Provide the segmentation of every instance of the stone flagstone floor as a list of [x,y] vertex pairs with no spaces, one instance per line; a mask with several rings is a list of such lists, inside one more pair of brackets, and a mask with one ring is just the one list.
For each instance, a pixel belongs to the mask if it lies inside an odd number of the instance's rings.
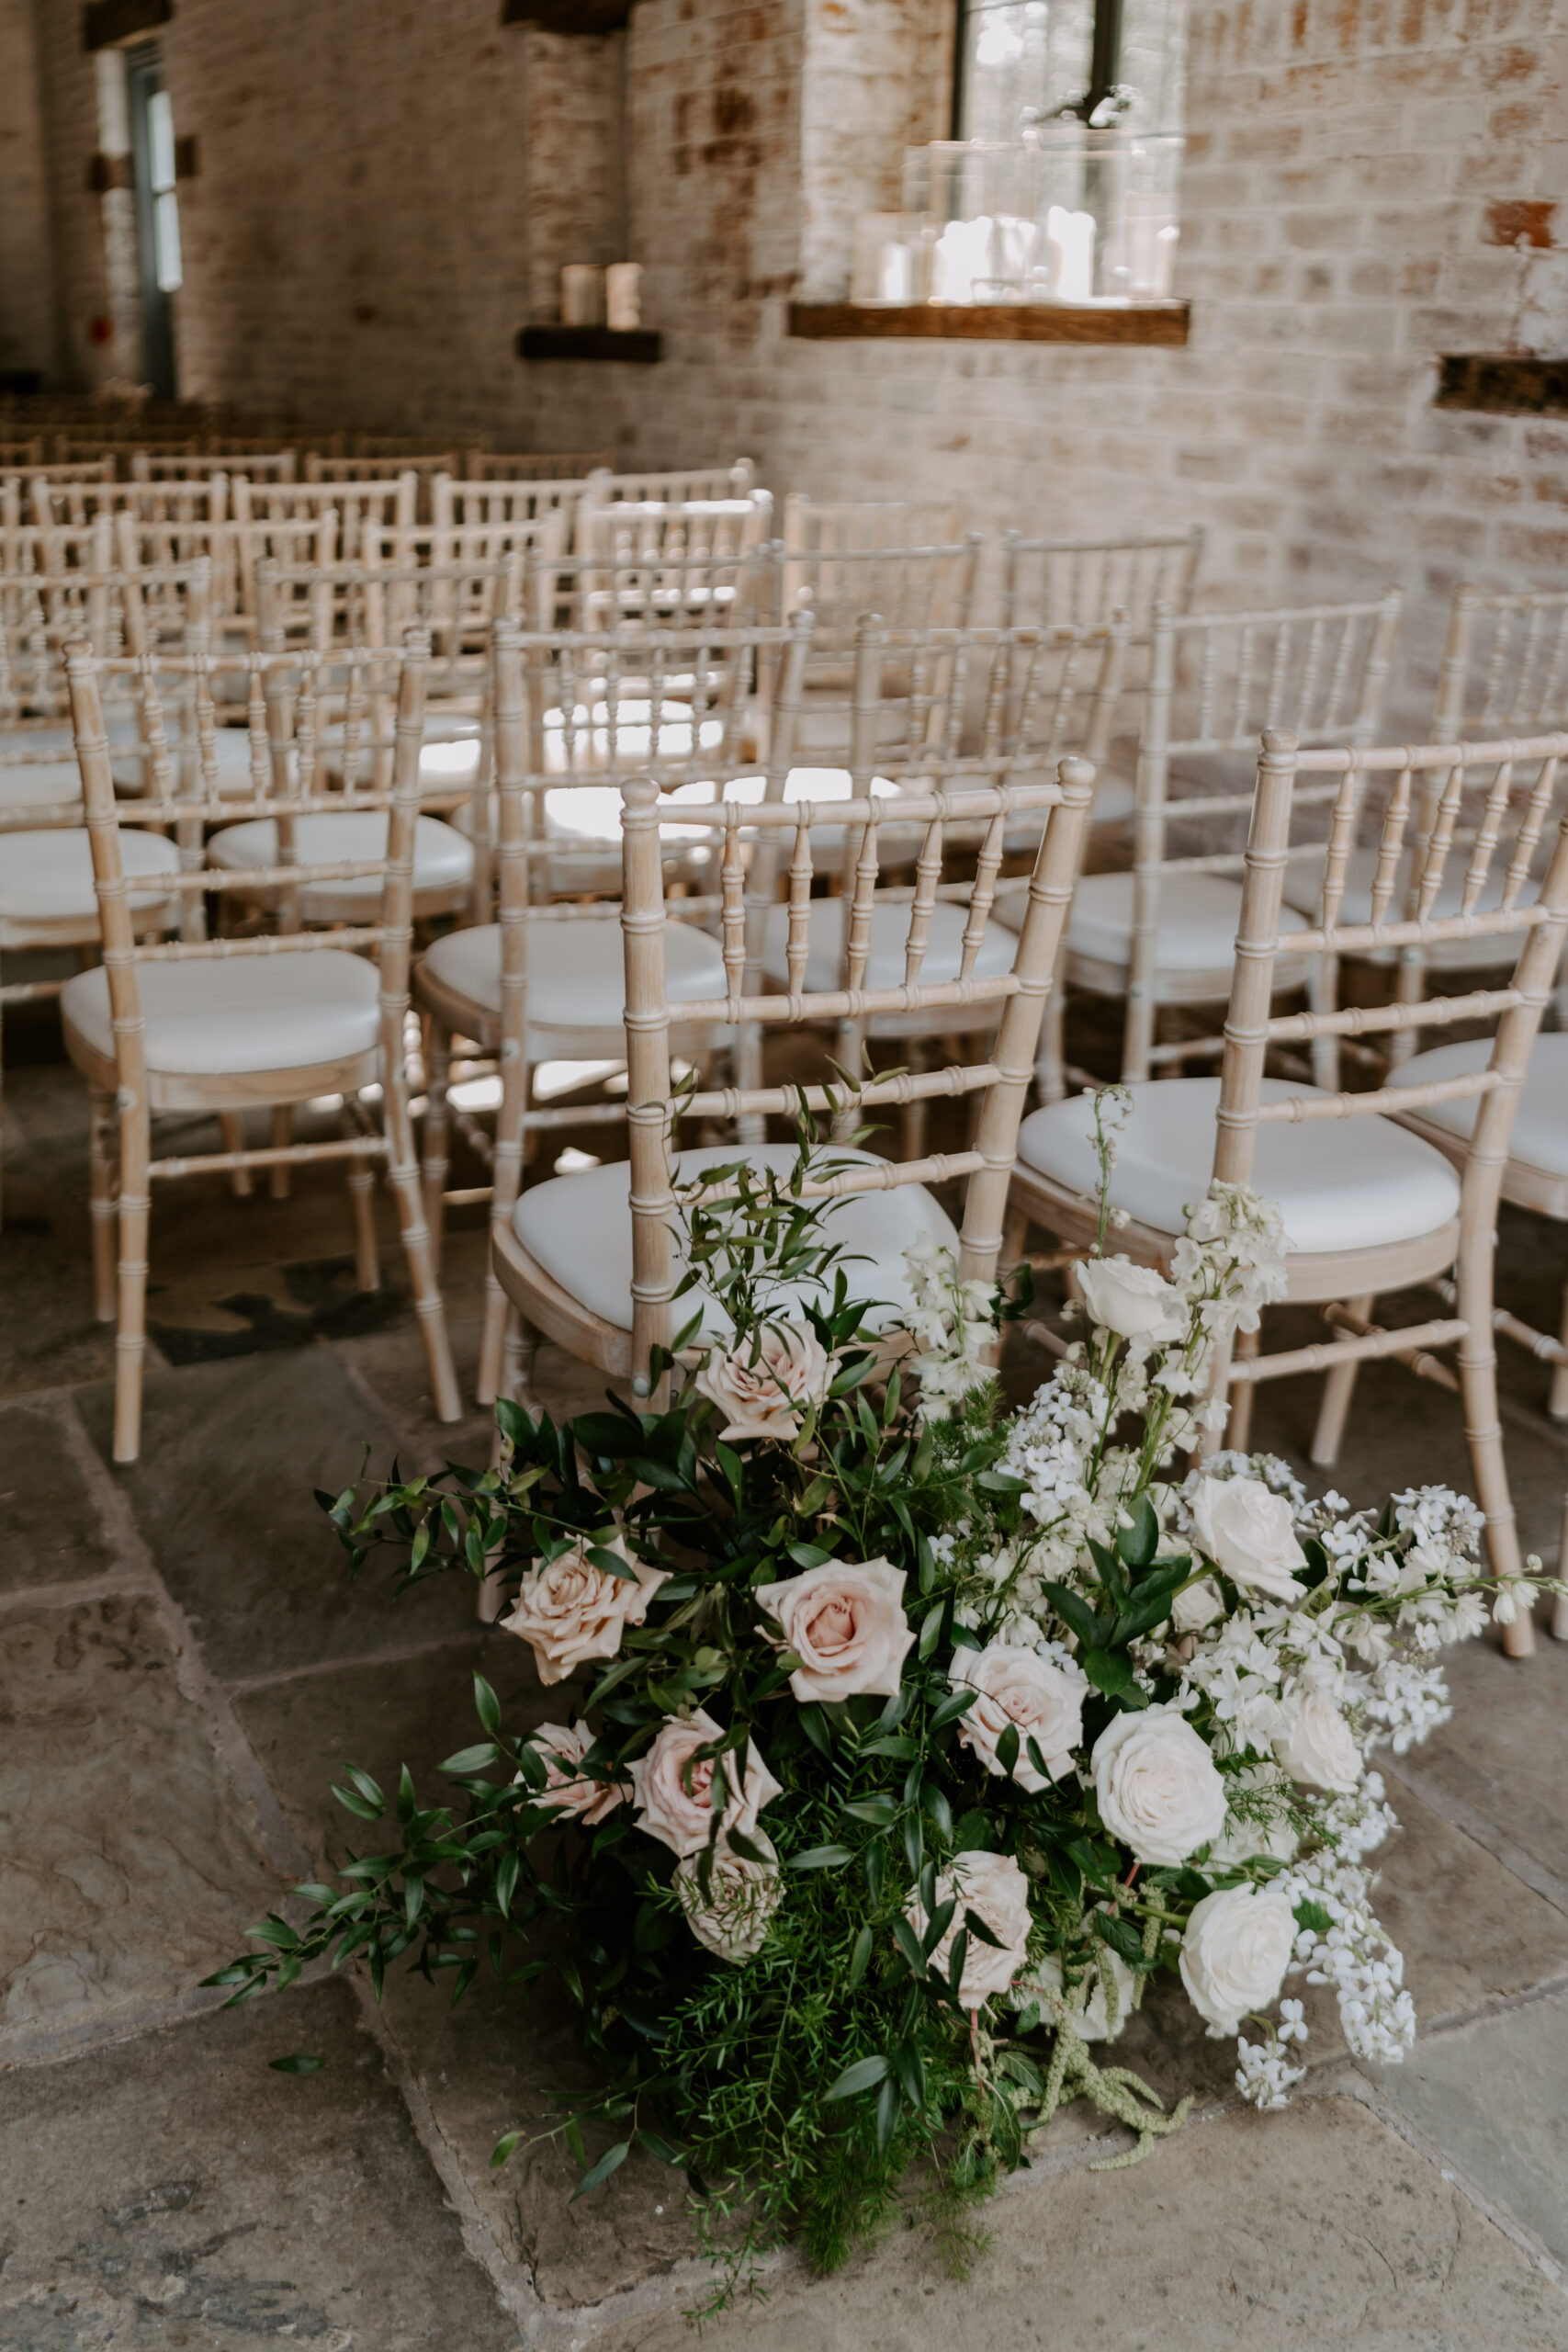
[[[373,1464],[484,1458],[484,1416],[446,1432],[434,1422],[389,1217],[379,1299],[353,1292],[342,1190],[311,1172],[286,1204],[187,1185],[161,1199],[154,1227],[153,1354],[142,1461],[128,1473],[107,1466],[111,1336],[92,1322],[85,1266],[84,1103],[41,1028],[34,1059],[6,1071],[6,1224],[0,1250],[0,2335],[2,2352],[245,2352],[260,2339],[310,2342],[328,2352],[675,2347],[704,2278],[679,2181],[649,2162],[628,2161],[602,2195],[570,2206],[570,2165],[541,2150],[492,2173],[488,2154],[502,2131],[539,2119],[578,2066],[567,2018],[549,2002],[506,2007],[480,1988],[455,2012],[418,1979],[389,1985],[384,2007],[343,1979],[228,2014],[197,1986],[287,1884],[354,1836],[326,1784],[350,1760],[388,1781],[405,1758],[418,1771],[471,1737],[470,1671],[481,1667],[516,1724],[546,1712],[523,1645],[476,1627],[468,1596],[444,1582],[392,1605],[372,1576],[355,1587],[310,1497]],[[1355,2346],[1358,2352],[1568,2352],[1568,1651],[1546,1639],[1534,1660],[1510,1664],[1489,1640],[1453,1659],[1456,1722],[1385,1773],[1404,1827],[1385,1851],[1382,1911],[1405,1951],[1424,2038],[1402,2070],[1357,2067],[1319,2011],[1309,2080],[1290,2112],[1259,2118],[1238,2106],[1222,2046],[1195,2033],[1179,1998],[1137,2018],[1124,2051],[1167,2094],[1201,2093],[1192,2126],[1134,2171],[1096,2176],[1089,2164],[1125,2143],[1069,2109],[987,2216],[993,2242],[966,2286],[943,2277],[917,2233],[896,2230],[835,2281],[779,2263],[765,2303],[722,2322],[716,2340],[756,2352],[919,2352],[959,2343],[990,2352]],[[1359,1503],[1417,1479],[1466,1480],[1454,1400],[1382,1367],[1364,1374],[1339,1487]],[[1517,1359],[1507,1366],[1510,1457],[1527,1541],[1553,1557],[1568,1443],[1543,1418],[1544,1371]],[[1516,1220],[1503,1235],[1503,1297],[1536,1308],[1563,1279],[1558,1238]],[[445,1272],[464,1374],[475,1357],[482,1233],[455,1232]],[[1258,1436],[1302,1465],[1314,1397],[1297,1383],[1265,1390]],[[596,1397],[592,1377],[547,1349],[539,1385],[561,1412]],[[325,2058],[320,2073],[291,2079],[265,2062],[304,2049]],[[1006,1377],[1024,1395],[1045,1363],[1016,1345]]]

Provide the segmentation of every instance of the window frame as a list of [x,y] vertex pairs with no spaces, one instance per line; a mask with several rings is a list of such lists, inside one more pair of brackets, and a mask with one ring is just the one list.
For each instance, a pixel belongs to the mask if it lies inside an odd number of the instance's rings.
[[[1125,0],[1095,0],[1089,85],[1077,107],[1080,119],[1088,123],[1098,107],[1111,95],[1119,83]],[[967,95],[965,65],[968,52],[970,22],[975,0],[955,0],[954,42],[950,135],[956,142],[965,140],[964,113]]]

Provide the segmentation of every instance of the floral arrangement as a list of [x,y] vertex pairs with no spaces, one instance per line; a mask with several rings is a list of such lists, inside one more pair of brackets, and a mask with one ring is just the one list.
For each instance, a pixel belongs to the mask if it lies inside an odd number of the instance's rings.
[[[887,2213],[914,2165],[952,2245],[968,2242],[958,2209],[1018,2164],[1063,2100],[1083,2095],[1135,2134],[1130,2163],[1183,2120],[1108,2053],[1156,1974],[1174,1973],[1213,2036],[1236,2037],[1238,2086],[1261,2109],[1285,2104],[1308,2029],[1292,1983],[1333,1986],[1351,2049],[1396,2061],[1416,2032],[1400,1958],[1374,1915],[1370,1859],[1396,1824],[1371,1758],[1422,1739],[1450,1714],[1440,1652],[1520,1601],[1482,1580],[1475,1508],[1446,1489],[1412,1488],[1374,1518],[1331,1493],[1314,1501],[1279,1461],[1222,1453],[1188,1470],[1217,1408],[1206,1402],[1215,1344],[1284,1290],[1279,1215],[1245,1191],[1218,1185],[1191,1212],[1168,1279],[1106,1251],[1118,1091],[1096,1098],[1103,1175],[1098,1243],[1076,1272],[1084,1332],[1021,1413],[1002,1411],[993,1366],[1000,1324],[1022,1301],[958,1276],[934,1244],[909,1253],[904,1354],[879,1332],[802,1181],[823,1166],[808,1135],[788,1179],[727,1169],[683,1200],[684,1288],[700,1309],[653,1372],[675,1395],[657,1412],[620,1402],[561,1426],[502,1404],[498,1464],[322,1498],[358,1567],[378,1542],[396,1546],[400,1588],[444,1572],[506,1579],[505,1632],[528,1644],[559,1717],[520,1735],[476,1678],[479,1742],[444,1761],[454,1799],[423,1809],[405,1770],[392,1850],[355,1858],[252,1933],[259,1947],[211,1979],[244,2000],[318,1959],[449,1973],[454,1999],[488,1966],[523,1999],[552,1970],[575,2005],[601,2086],[555,2124],[592,2189],[637,2146],[686,2172],[721,2262],[720,2303],[786,2234],[829,2268]],[[379,1825],[392,1809],[357,1770],[335,1789],[348,1814]]]

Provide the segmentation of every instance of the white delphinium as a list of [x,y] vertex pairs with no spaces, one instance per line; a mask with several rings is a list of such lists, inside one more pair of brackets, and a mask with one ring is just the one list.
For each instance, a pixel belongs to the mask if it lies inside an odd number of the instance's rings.
[[1306,2067],[1290,2065],[1287,2046],[1292,2041],[1304,2042],[1309,2036],[1301,2002],[1288,1998],[1280,2001],[1279,2025],[1269,2029],[1268,2040],[1258,2045],[1249,2041],[1244,2034],[1237,2039],[1238,2071],[1235,2077],[1236,2088],[1261,2112],[1287,2107],[1291,2089],[1305,2076]]
[[[1356,1712],[1362,1722],[1363,1754],[1387,1743],[1399,1757],[1450,1719],[1453,1712],[1442,1668],[1391,1657],[1379,1664],[1370,1676],[1357,1679],[1362,1685]],[[1477,1610],[1484,1623],[1484,1611],[1477,1601]]]
[[904,1320],[917,1348],[908,1366],[920,1379],[920,1417],[927,1421],[945,1420],[966,1396],[996,1380],[996,1366],[986,1359],[995,1347],[997,1290],[990,1282],[960,1280],[953,1252],[942,1243],[929,1238],[906,1249],[904,1255],[913,1303]]

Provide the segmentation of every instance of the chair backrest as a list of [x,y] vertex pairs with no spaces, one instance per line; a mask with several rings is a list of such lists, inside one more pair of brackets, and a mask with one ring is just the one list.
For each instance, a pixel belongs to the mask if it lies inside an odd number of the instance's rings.
[[823,503],[792,492],[784,500],[782,535],[789,555],[817,552],[865,551],[956,542],[964,535],[964,511],[956,501],[915,502],[888,500]]
[[[200,652],[209,642],[211,616],[211,568],[203,559],[191,566],[126,572],[109,566],[106,550],[103,570],[81,569],[59,578],[0,575],[0,770],[4,772],[3,820],[8,827],[28,821],[23,790],[28,768],[60,763],[58,718],[67,710],[65,655],[68,645],[80,640],[99,655]],[[129,687],[122,687],[121,701],[130,701]]]
[[237,473],[231,482],[232,514],[243,533],[254,525],[320,518],[330,509],[336,520],[337,538],[327,560],[358,561],[363,528],[368,524],[412,526],[417,518],[419,475],[407,469],[397,476],[348,481],[254,482]]
[[44,463],[44,442],[42,436],[21,438],[0,438],[0,479],[12,472],[29,475],[42,469]]
[[814,614],[813,659],[819,673],[846,650],[860,620],[869,613],[900,628],[965,628],[971,621],[982,540],[977,533],[949,544],[912,541],[872,547],[833,545],[831,537],[810,548],[791,550],[786,540],[780,571],[784,616],[807,605]]
[[1432,736],[1437,742],[1469,734],[1540,733],[1568,724],[1568,590],[1491,594],[1462,583],[1454,594],[1434,708]]
[[755,464],[750,458],[741,458],[728,464],[654,472],[617,472],[608,469],[593,469],[583,486],[585,495],[595,504],[631,503],[682,503],[694,501],[733,500],[753,496],[757,486]]
[[226,474],[243,472],[251,481],[293,481],[296,478],[297,461],[294,450],[255,451],[238,445],[214,443],[198,452],[169,451],[160,448],[137,447],[130,453],[130,480],[139,483],[197,481],[220,470]]
[[[1008,1184],[1039,1027],[1071,890],[1093,777],[1087,763],[1066,761],[1058,777],[1016,786],[978,773],[909,793],[898,813],[922,833],[914,890],[898,900],[904,976],[897,985],[867,988],[866,968],[878,899],[877,800],[720,805],[698,816],[720,842],[724,994],[671,1009],[665,971],[666,880],[659,827],[685,820],[692,803],[671,797],[655,773],[629,779],[624,788],[623,907],[633,1247],[633,1364],[643,1365],[653,1344],[670,1344],[673,1284],[670,1023],[793,1025],[913,1015],[941,1036],[945,1015],[995,1005],[998,1026],[974,1061],[864,1085],[863,1105],[975,1094],[983,1096],[974,1148],[953,1154],[849,1167],[807,1185],[807,1197],[830,1197],[968,1178],[960,1265],[965,1279],[992,1275],[1000,1248]],[[982,978],[977,972],[1008,819],[1024,809],[1044,811],[1044,828],[1010,970]],[[751,840],[775,833],[789,846],[786,987],[759,981],[747,952],[746,872]],[[947,837],[954,829],[981,831],[983,843],[968,900],[957,974],[933,982],[923,978]],[[701,1091],[682,1104],[682,1114],[726,1117],[789,1114],[800,1107],[796,1089],[757,1087]],[[828,829],[835,869],[846,824],[860,843],[848,903],[813,897],[813,835]],[[842,935],[841,986],[827,990],[807,985],[813,924],[834,918]],[[827,1089],[807,1089],[813,1108],[831,1108]]]
[[1204,545],[1205,530],[1196,526],[1180,533],[1088,539],[1057,539],[1007,531],[1002,539],[1002,615],[1004,625],[1094,625],[1122,612],[1137,636],[1151,629],[1157,605],[1179,616],[1189,610]]
[[37,472],[25,480],[13,471],[0,488],[11,492],[11,501],[26,510],[27,517],[41,526],[61,526],[82,527],[100,511],[113,508],[117,502],[113,459],[107,459],[71,466],[55,466],[46,474]]
[[449,474],[437,474],[431,486],[432,524],[440,528],[490,527],[535,522],[558,510],[564,513],[568,539],[584,487],[581,478],[569,475],[468,478],[460,480]]
[[[448,570],[455,567],[481,572],[515,556],[536,583],[538,599],[529,613],[534,626],[547,628],[553,624],[555,598],[551,569],[564,554],[570,530],[570,514],[564,506],[553,506],[532,518],[501,519],[465,523],[436,522],[412,527],[367,525],[361,534],[361,556],[366,564],[401,566],[424,564]],[[487,608],[481,616],[486,624],[495,616]]]
[[[1161,887],[1169,874],[1240,874],[1244,857],[1236,836],[1252,814],[1252,761],[1258,739],[1266,731],[1289,730],[1298,742],[1367,744],[1376,732],[1402,609],[1400,592],[1391,589],[1381,599],[1236,614],[1179,615],[1156,606],[1139,748],[1134,823],[1134,918],[1122,1075],[1133,1081],[1145,1079],[1157,1059],[1185,1059],[1189,1047],[1155,1048]],[[1200,831],[1201,848],[1172,856],[1168,831],[1174,821]],[[1229,779],[1239,757],[1247,762],[1247,782],[1238,789]],[[1172,795],[1172,761],[1188,771]]]
[[[1568,817],[1560,783],[1568,734],[1416,747],[1298,749],[1288,732],[1269,732],[1258,768],[1233,980],[1225,1024],[1213,1175],[1228,1182],[1248,1182],[1258,1125],[1408,1113],[1442,1102],[1479,1097],[1477,1117],[1463,1167],[1461,1216],[1461,1314],[1466,1245],[1488,1254],[1515,1111],[1568,926]],[[1279,954],[1366,956],[1390,951],[1431,955],[1446,943],[1483,937],[1519,943],[1508,985],[1412,1003],[1272,1016],[1269,1002]],[[1265,1064],[1271,1048],[1311,1037],[1441,1028],[1496,1017],[1498,1025],[1485,1069],[1410,1086],[1263,1100]],[[1327,809],[1327,851],[1316,918],[1304,932],[1281,931],[1285,866],[1297,851],[1292,819],[1304,805]],[[1375,876],[1365,921],[1343,921],[1348,865],[1370,776],[1384,785]],[[1428,801],[1436,820],[1422,837],[1411,819]],[[1322,835],[1316,825],[1307,855],[1322,857]]]
[[[386,480],[389,469],[386,456],[329,457],[311,451],[305,458],[303,478],[306,482],[372,482]],[[432,477],[439,472],[450,475],[456,463],[454,453],[448,450],[429,454],[411,454],[400,448],[389,454],[400,474],[410,471]]]
[[615,449],[530,455],[495,453],[472,447],[463,454],[463,472],[467,483],[494,481],[518,485],[531,481],[580,481],[590,473],[612,469],[615,454]]
[[[271,818],[276,825],[277,865],[243,872],[247,889],[277,893],[276,931],[299,933],[301,894],[313,885],[378,876],[381,887],[378,920],[369,924],[297,937],[301,951],[318,944],[379,950],[383,1002],[406,1001],[412,911],[412,863],[428,647],[417,629],[402,648],[338,649],[324,657],[304,649],[272,657],[164,653],[102,659],[78,642],[67,651],[67,675],[101,917],[121,1077],[146,1102],[138,967],[141,963],[274,952],[276,938],[206,941],[200,914],[206,894],[234,886],[234,871],[207,865],[200,847],[205,829],[249,818]],[[183,942],[178,948],[150,946],[131,936],[119,842],[122,828],[148,826],[169,831],[181,842],[182,873],[169,887],[181,897]],[[380,856],[312,863],[297,854],[300,818],[341,812],[346,790],[357,808],[388,812],[388,842]],[[131,801],[117,797],[104,724],[105,699],[128,679],[136,703],[148,774],[145,792]],[[222,793],[215,750],[220,683],[231,674],[245,682],[253,792],[247,797]],[[396,709],[391,775],[385,787],[356,788],[375,760],[375,708],[385,698]],[[330,709],[346,713],[343,735],[328,755],[321,716]],[[401,1012],[383,1031],[386,1050],[401,1064]]]
[[649,501],[579,507],[576,560],[558,568],[558,582],[570,602],[570,623],[575,628],[688,626],[704,619],[712,606],[737,619],[747,617],[746,590],[759,576],[754,560],[768,539],[772,508],[766,492],[753,497],[672,502]]

